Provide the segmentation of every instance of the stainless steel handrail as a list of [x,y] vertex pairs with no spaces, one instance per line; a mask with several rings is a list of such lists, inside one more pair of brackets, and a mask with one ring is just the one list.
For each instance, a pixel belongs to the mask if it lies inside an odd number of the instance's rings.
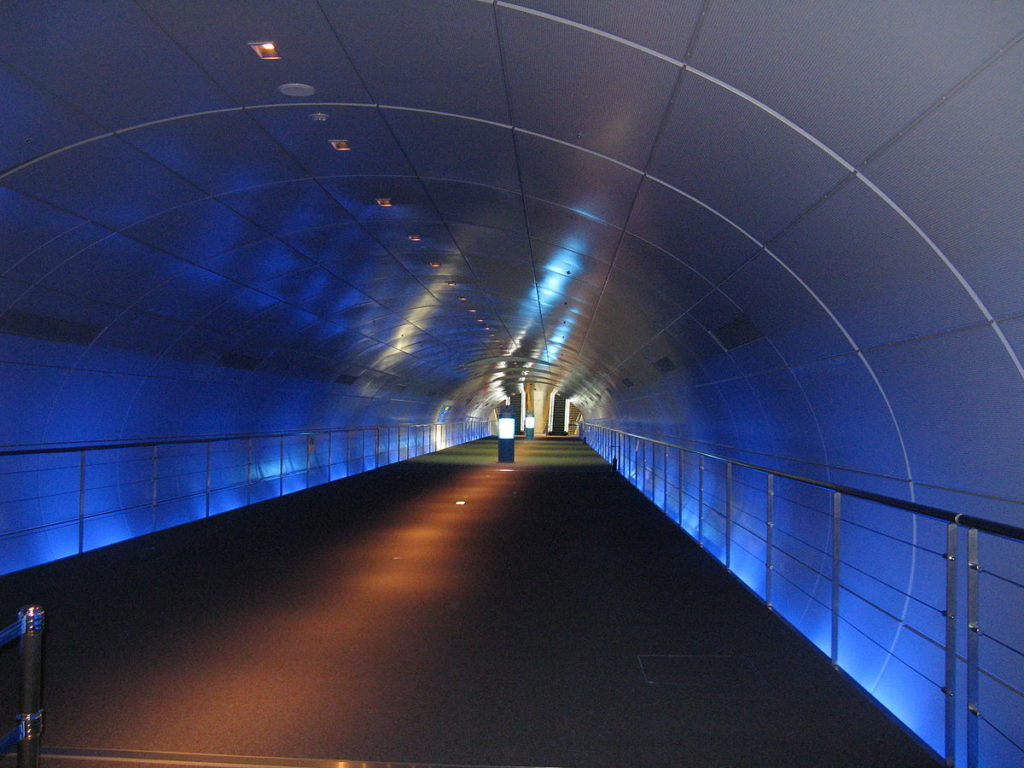
[[1024,541],[1024,528],[989,520],[944,509],[858,489],[843,485],[806,477],[719,455],[601,425],[587,422],[585,428],[603,430],[649,443],[678,449],[690,454],[765,473],[780,478],[791,480],[823,489],[838,492],[844,495],[886,505],[952,523],[1013,539]]
[[[929,745],[948,767],[962,764],[970,768],[995,764],[993,739],[1003,739],[999,748],[1014,755],[1006,765],[1024,764],[1024,739],[1017,724],[1024,721],[1024,688],[1015,669],[1006,659],[1024,659],[1024,639],[1016,636],[1020,626],[1000,620],[1000,605],[982,602],[986,583],[1000,582],[1000,589],[1016,590],[1011,599],[1024,601],[1024,586],[1013,563],[1024,561],[1024,549],[1006,550],[1024,543],[1024,528],[757,465],[608,426],[584,422],[588,442],[647,497],[671,516],[673,505],[678,513],[676,522],[773,610],[781,610],[773,601],[779,589],[799,590],[830,623],[820,644],[836,668],[840,668],[841,627],[854,630],[873,643],[876,626],[842,610],[848,595],[941,651],[944,664],[928,676],[892,646],[880,648],[923,678],[919,697],[942,693],[941,731],[933,731]],[[840,534],[845,528],[852,535],[860,528],[910,547],[916,554],[944,560],[944,593],[935,605],[879,577],[880,589],[896,589],[900,595],[941,616],[942,623],[926,632],[913,625],[917,620],[895,614],[858,591],[857,580],[864,576],[875,578],[873,554],[856,549],[844,556]],[[885,525],[870,527],[871,518],[849,518],[844,499],[861,499],[891,510],[898,510],[945,523],[944,550],[888,535]],[[794,552],[786,543],[797,531],[780,528],[778,511],[781,501],[800,514],[818,513],[812,527],[824,541],[818,545],[799,538],[814,554],[809,557]],[[827,493],[827,509],[813,509],[804,500],[780,495],[777,478]],[[827,583],[824,593],[813,594],[785,566],[802,566]],[[737,467],[765,476],[764,488],[735,478]],[[734,569],[735,557],[746,557],[743,575]],[[668,489],[674,477],[677,481],[672,499]],[[676,452],[676,463],[670,465],[669,452]],[[751,501],[750,493],[759,494],[763,501]],[[745,503],[736,503],[739,490]],[[689,516],[684,526],[684,507]]]

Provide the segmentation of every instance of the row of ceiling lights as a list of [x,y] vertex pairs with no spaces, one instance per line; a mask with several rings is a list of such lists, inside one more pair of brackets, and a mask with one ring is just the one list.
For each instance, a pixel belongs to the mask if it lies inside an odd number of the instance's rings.
[[[272,41],[261,41],[257,42],[250,42],[249,46],[261,60],[280,60],[281,56],[277,49],[276,44]],[[329,144],[335,151],[351,151],[352,147],[347,139],[329,139]],[[385,208],[393,207],[394,203],[390,197],[375,198],[375,203],[379,206]],[[418,234],[409,234],[408,239],[413,242],[420,242],[423,238]],[[311,117],[319,121],[325,120],[327,116],[323,113],[314,113]],[[433,268],[441,268],[441,263],[437,261],[432,261],[427,264]],[[483,324],[483,329],[490,332],[490,327],[480,318],[476,318],[477,322]],[[311,94],[312,90],[311,86],[303,86],[303,95]],[[456,287],[455,281],[447,281],[447,286]],[[463,302],[467,301],[466,296],[460,296],[459,301]],[[469,312],[474,314],[478,311],[474,308],[470,308]],[[493,331],[490,336],[495,337]],[[302,84],[289,84],[297,86]]]

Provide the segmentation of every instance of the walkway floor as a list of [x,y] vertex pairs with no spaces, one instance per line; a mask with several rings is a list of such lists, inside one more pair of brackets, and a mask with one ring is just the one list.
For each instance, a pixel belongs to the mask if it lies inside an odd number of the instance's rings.
[[[573,439],[517,443],[518,463],[497,465],[494,441],[473,443],[0,579],[0,607],[8,616],[28,600],[43,603],[50,616],[46,669],[47,749],[92,750],[150,765],[190,763],[344,768],[342,763],[222,757],[227,755],[491,766],[571,766],[601,768],[800,768],[935,767],[927,755],[804,640],[784,625],[584,444]],[[49,767],[84,768],[83,760],[50,757]],[[3,711],[17,711],[8,688],[1,688]],[[11,660],[3,658],[1,686],[11,681]],[[116,750],[207,755],[136,755]]]

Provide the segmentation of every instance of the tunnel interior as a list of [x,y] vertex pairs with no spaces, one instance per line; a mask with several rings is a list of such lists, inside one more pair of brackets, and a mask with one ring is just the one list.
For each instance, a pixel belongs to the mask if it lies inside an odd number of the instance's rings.
[[[800,0],[735,3],[718,0],[243,0],[41,0],[0,5],[0,323],[2,551],[5,573],[67,555],[79,502],[77,454],[28,451],[216,436],[302,434],[232,444],[286,493],[286,464],[303,488],[326,455],[344,456],[346,474],[378,466],[385,437],[389,462],[440,446],[463,424],[466,440],[488,433],[496,404],[527,391],[539,402],[558,391],[594,424],[811,478],[1018,526],[1024,525],[1024,364],[1024,90],[1024,8],[1015,0],[828,3]],[[940,751],[934,712],[918,723],[907,691],[941,665],[887,617],[876,619],[853,676]],[[906,592],[887,613],[901,620],[941,592],[933,562],[905,556],[905,541],[943,551],[942,534],[909,515],[886,521],[900,538],[868,537],[857,546],[877,554],[877,572]],[[152,448],[123,448],[90,468],[84,515],[149,494]],[[996,611],[1009,669],[1020,662],[1021,561],[995,550],[1008,584],[1005,611]],[[826,546],[827,533],[799,511],[823,503],[794,489],[785,499],[808,546]],[[173,447],[183,478],[210,457]],[[137,534],[124,520],[90,546]],[[1015,711],[1024,682],[1013,672],[1005,711]],[[793,610],[814,615],[814,579]],[[891,658],[920,655],[924,668],[907,671]],[[184,507],[163,523],[171,526],[198,514]]]

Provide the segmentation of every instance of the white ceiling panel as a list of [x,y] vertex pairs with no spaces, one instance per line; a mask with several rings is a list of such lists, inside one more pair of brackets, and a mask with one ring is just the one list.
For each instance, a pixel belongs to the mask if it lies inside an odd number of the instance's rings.
[[442,216],[454,229],[457,223],[505,231],[512,237],[526,234],[522,195],[480,185],[426,180],[425,185],[433,202]]
[[216,254],[232,250],[266,238],[266,232],[215,199],[203,198],[144,220],[125,229],[123,233],[135,239],[188,260],[200,262]]
[[112,137],[91,142],[40,160],[4,177],[4,185],[106,226],[117,229],[205,196],[203,192],[118,138]]
[[644,168],[680,71],[678,66],[607,38],[537,16],[500,8],[499,12],[509,86],[516,126],[604,154],[634,167]]
[[524,133],[516,133],[524,194],[566,207],[583,216],[592,218],[615,227],[622,227],[628,217],[641,178],[640,174],[619,164],[582,150]]
[[1024,249],[1024,93],[1024,45],[1018,44],[864,169],[867,177],[882,188],[913,220],[962,273],[995,315],[1024,311],[1024,260],[1020,259]]
[[684,80],[663,133],[650,174],[686,192],[730,219],[763,242],[773,236],[815,202],[848,173],[840,165],[812,143],[781,122],[735,94],[689,73]]
[[124,139],[183,178],[211,194],[225,193],[308,176],[307,172],[244,111],[229,111],[186,118],[179,121],[159,123],[122,133]]
[[629,232],[666,250],[710,281],[717,282],[730,274],[753,255],[760,248],[755,241],[720,216],[664,185],[645,178],[641,186],[627,226]]
[[[324,177],[364,175],[412,175],[413,171],[402,149],[395,141],[388,126],[377,109],[371,106],[349,106],[316,103],[297,106],[276,106],[246,110],[286,151],[298,159],[309,174]],[[347,142],[349,150],[336,150],[330,142],[338,140]]]
[[33,80],[51,94],[73,105],[109,131],[169,117],[229,107],[236,105],[137,4],[124,0],[42,0],[28,3],[9,2],[0,4],[0,24],[4,61]]
[[[316,5],[302,0],[250,0],[244,3],[194,0],[137,0],[140,4],[190,57],[238,104],[247,105],[289,101],[276,90],[281,84],[299,82],[309,84],[316,89],[315,100],[336,102],[368,101],[367,94],[338,41],[334,31]],[[249,42],[275,42],[280,60],[260,60],[249,47]]]
[[334,26],[376,103],[412,107],[478,117],[507,124],[509,122],[492,7],[488,4],[466,2],[462,0],[390,0],[385,13],[377,0],[322,0],[321,5]]
[[[326,179],[322,181],[324,187],[360,222],[371,222],[390,221],[399,222],[438,221],[440,217],[422,183],[417,178],[386,176],[382,177],[359,177]],[[389,201],[389,205],[382,206],[379,201]]]
[[352,217],[346,209],[314,180],[299,180],[266,185],[240,192],[219,196],[222,203],[266,231],[275,234],[294,233],[350,221]]
[[926,243],[865,185],[851,181],[773,245],[771,250],[799,275],[838,317],[859,346],[871,346],[984,321],[984,316],[964,288]]
[[701,0],[631,0],[627,3],[594,2],[590,0],[515,0],[514,7],[527,8],[569,20],[622,38],[679,60],[684,60],[687,45],[700,15],[702,4]]
[[864,0],[854,3],[824,3],[813,0],[771,0],[755,3],[717,3],[710,9],[691,63],[776,109],[856,165],[989,57],[1024,26],[1024,11],[1018,0],[991,0],[980,4],[929,0],[908,3],[885,0]]
[[531,238],[608,263],[612,260],[621,235],[621,229],[608,226],[564,207],[544,202],[535,198],[526,198],[526,206]]
[[511,128],[475,120],[412,110],[390,109],[381,110],[383,117],[387,120],[420,177],[462,181],[518,191],[519,183],[513,138]]

